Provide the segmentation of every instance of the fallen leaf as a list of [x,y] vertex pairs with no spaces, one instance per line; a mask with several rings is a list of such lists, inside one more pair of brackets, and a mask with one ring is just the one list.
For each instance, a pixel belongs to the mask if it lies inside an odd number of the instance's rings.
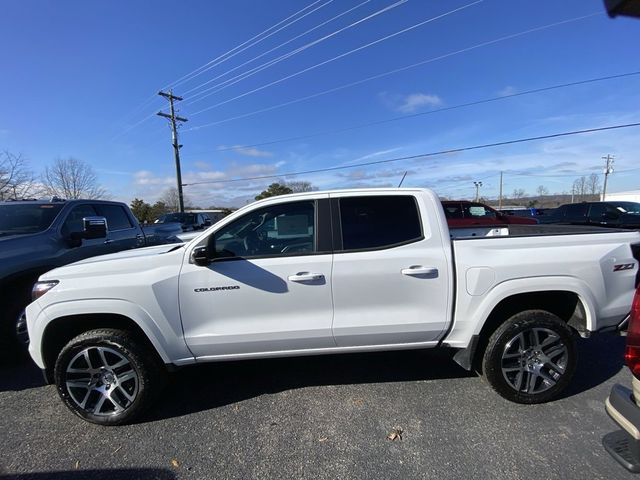
[[324,442],[328,440],[328,437],[323,437],[319,439],[319,442]]
[[122,447],[123,446],[120,446],[116,448],[113,452],[113,454],[117,453]]
[[178,468],[180,465],[178,460],[177,459],[173,459],[171,460],[171,464],[174,468]]
[[80,465],[79,461],[76,461],[75,465],[75,469],[79,469],[79,465]]
[[387,436],[386,438],[389,440],[393,441],[398,440],[396,439],[402,440],[403,429],[400,427],[394,427],[391,431]]
[[357,398],[353,400],[353,404],[356,406],[360,407],[364,405],[364,400],[360,398]]

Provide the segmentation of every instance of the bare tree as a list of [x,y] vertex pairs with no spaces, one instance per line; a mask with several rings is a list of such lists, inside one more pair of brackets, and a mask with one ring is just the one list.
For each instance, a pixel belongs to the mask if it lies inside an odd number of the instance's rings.
[[587,180],[587,189],[589,193],[592,197],[592,200],[596,200],[601,192],[601,188],[599,175],[592,173]]
[[[175,212],[179,211],[179,195],[177,187],[171,187],[164,191],[160,197],[158,201],[165,205],[167,209],[171,212]],[[183,193],[183,199],[185,208],[192,208],[190,199],[185,195]]]
[[291,189],[292,193],[309,192],[318,190],[318,187],[313,186],[311,182],[303,181],[288,181],[286,182],[281,182],[281,184]]
[[525,190],[521,188],[519,189],[514,189],[512,196],[515,199],[519,199],[523,198],[526,194]]
[[587,178],[584,176],[578,178],[574,181],[572,191],[574,195],[580,200],[584,200],[585,195],[586,195],[588,190],[587,183]]
[[541,196],[546,196],[549,194],[549,190],[544,186],[543,185],[539,185],[537,188],[536,193],[537,191],[538,196],[543,197]]
[[38,186],[33,173],[28,167],[26,159],[20,154],[16,155],[6,151],[0,152],[0,200],[11,199],[20,199],[38,195]]
[[57,158],[51,167],[46,167],[45,171],[42,177],[42,182],[46,193],[51,196],[55,196],[67,199],[77,199],[81,198],[90,199],[100,199],[109,197],[106,191],[99,185],[95,174],[92,167],[87,163],[81,160],[72,157],[65,159]]

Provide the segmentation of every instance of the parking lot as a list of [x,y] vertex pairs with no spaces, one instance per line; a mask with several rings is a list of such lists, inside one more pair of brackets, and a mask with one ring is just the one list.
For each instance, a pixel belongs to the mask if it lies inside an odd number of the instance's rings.
[[[39,371],[29,364],[1,368],[0,381],[1,472],[8,478],[161,478],[389,478],[479,478],[610,479],[631,477],[601,447],[601,437],[615,427],[605,414],[603,401],[614,382],[629,383],[631,375],[622,367],[623,338],[602,335],[580,342],[580,366],[570,390],[561,400],[542,405],[528,406],[509,403],[494,393],[480,378],[458,367],[447,352],[415,351],[282,359],[201,365],[177,372],[156,407],[140,422],[131,426],[105,428],[87,423],[73,416],[59,401],[53,386],[42,386]],[[386,437],[396,426],[402,428],[402,437],[392,441]]]

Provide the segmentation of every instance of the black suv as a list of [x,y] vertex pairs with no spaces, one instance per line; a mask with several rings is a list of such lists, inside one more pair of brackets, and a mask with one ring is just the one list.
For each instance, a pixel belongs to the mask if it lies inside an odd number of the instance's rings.
[[539,217],[540,223],[570,224],[577,225],[591,225],[615,228],[640,229],[640,203],[621,201],[611,201],[609,202],[589,202],[569,204],[563,205],[557,208],[551,215]]

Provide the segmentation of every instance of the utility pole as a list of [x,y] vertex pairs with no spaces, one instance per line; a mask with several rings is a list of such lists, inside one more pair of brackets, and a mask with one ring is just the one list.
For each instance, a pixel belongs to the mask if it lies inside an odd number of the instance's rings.
[[182,101],[184,98],[173,95],[170,89],[168,93],[161,91],[158,94],[168,99],[170,104],[170,114],[167,114],[160,111],[156,115],[169,119],[171,123],[172,133],[172,144],[174,149],[174,153],[176,169],[177,182],[179,205],[179,211],[184,213],[184,204],[183,189],[179,151],[182,146],[178,141],[178,131],[177,133],[178,122],[187,122],[187,119],[176,115],[174,105],[174,101]]
[[498,206],[499,210],[502,206],[503,190],[503,173],[501,170],[500,175],[500,179],[499,198],[499,204]]
[[609,154],[605,157],[601,157],[606,161],[604,172],[605,177],[604,182],[603,190],[602,201],[606,201],[606,194],[608,175],[614,172],[614,168],[613,170],[614,157]]
[[483,183],[480,181],[475,181],[472,183],[474,183],[476,190],[476,194],[475,201],[478,202],[479,200],[479,188],[482,187]]

